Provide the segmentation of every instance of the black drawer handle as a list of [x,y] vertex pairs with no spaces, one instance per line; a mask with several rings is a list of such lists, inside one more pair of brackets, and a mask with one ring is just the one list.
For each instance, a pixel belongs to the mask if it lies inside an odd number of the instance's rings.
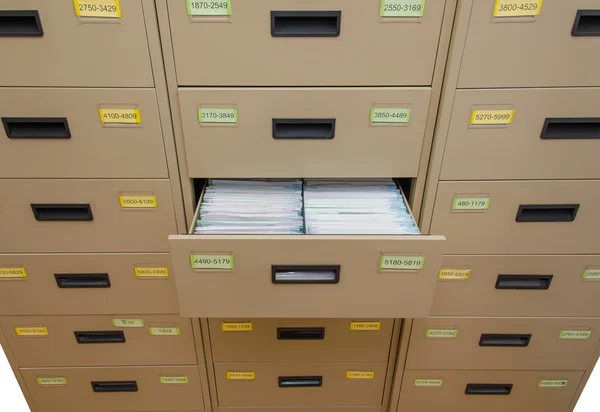
[[530,334],[482,334],[479,342],[479,346],[484,347],[526,347],[529,345],[532,335]]
[[334,284],[339,283],[340,277],[340,265],[323,266],[315,265],[272,265],[272,283],[277,284]]
[[95,344],[118,343],[125,343],[126,341],[125,336],[123,331],[75,331],[74,334],[78,344]]
[[600,36],[600,10],[578,10],[572,31],[572,36]]
[[272,134],[274,139],[289,139],[293,140],[302,139],[333,139],[335,136],[335,129],[336,119],[272,119]]
[[572,204],[554,205],[544,204],[542,205],[520,205],[516,217],[516,222],[571,222],[575,220],[580,204]]
[[2,121],[7,137],[13,139],[71,139],[71,134],[67,118],[4,118],[3,116]]
[[122,392],[137,392],[138,390],[137,381],[98,381],[96,382],[91,382],[92,387],[93,391],[99,393]]
[[465,395],[510,395],[514,384],[466,384]]
[[341,29],[341,11],[271,11],[271,33],[273,37],[339,37]]
[[541,135],[541,139],[552,140],[570,140],[593,139],[600,139],[600,118],[546,118],[544,126]]
[[89,204],[31,204],[32,209],[36,220],[41,221],[89,221],[93,220],[92,210]]
[[277,340],[324,340],[325,328],[321,327],[316,328],[277,328]]
[[108,288],[111,287],[109,275],[105,273],[101,274],[54,274],[57,285],[60,288]]
[[515,290],[545,290],[549,289],[554,275],[512,275],[498,274],[497,281],[495,287],[496,289]]
[[0,13],[0,37],[40,37],[44,34],[38,10],[2,10]]
[[322,387],[322,376],[293,376],[291,377],[279,377],[278,380],[279,387],[284,388],[311,387]]

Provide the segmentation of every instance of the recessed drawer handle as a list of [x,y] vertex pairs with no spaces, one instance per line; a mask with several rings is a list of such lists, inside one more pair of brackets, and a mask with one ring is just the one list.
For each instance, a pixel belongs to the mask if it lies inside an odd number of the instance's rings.
[[305,139],[333,139],[335,136],[335,129],[336,119],[272,119],[272,133],[274,139],[288,139],[292,140]]
[[279,387],[284,388],[311,387],[322,387],[322,376],[293,376],[291,377],[278,377]]
[[497,289],[518,290],[547,290],[550,286],[554,275],[508,275],[498,274],[497,280],[495,288]]
[[89,204],[31,204],[32,209],[36,220],[41,221],[89,221],[93,220],[92,210]]
[[283,265],[272,265],[272,283],[277,284],[330,284],[339,283],[340,275],[340,266],[338,265],[325,266],[307,265],[303,266]]
[[600,10],[578,10],[572,31],[572,36],[600,36]]
[[532,334],[482,334],[480,338],[479,346],[486,347],[526,347],[529,345],[531,338]]
[[100,393],[121,392],[137,392],[138,390],[137,381],[103,381],[101,382],[91,382],[92,387],[94,392]]
[[76,338],[78,344],[94,344],[117,343],[125,343],[126,341],[123,331],[87,331],[83,332],[79,331],[75,331],[74,334]]
[[38,10],[2,10],[0,13],[0,37],[40,37],[44,34]]
[[465,395],[510,395],[514,384],[467,384],[465,391]]
[[341,11],[271,11],[271,33],[273,37],[339,37],[341,28]]
[[71,134],[67,118],[7,118],[3,117],[2,121],[7,137],[11,139],[71,139]]
[[318,328],[277,328],[277,340],[323,340],[324,338],[325,328],[320,327]]
[[57,285],[60,288],[108,288],[111,287],[109,275],[105,273],[101,274],[54,274]]
[[516,222],[571,222],[575,220],[580,204],[575,204],[553,205],[544,204],[542,205],[520,205],[516,217]]
[[541,133],[541,139],[552,140],[570,140],[593,139],[600,139],[600,118],[547,118]]

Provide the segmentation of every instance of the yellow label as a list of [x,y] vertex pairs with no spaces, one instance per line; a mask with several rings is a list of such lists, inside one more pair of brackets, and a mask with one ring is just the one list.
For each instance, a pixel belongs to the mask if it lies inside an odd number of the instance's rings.
[[473,110],[470,123],[472,125],[502,125],[511,124],[513,120],[515,110]]
[[121,10],[119,0],[74,0],[76,15],[80,17],[91,17],[114,18],[121,18]]
[[37,377],[36,380],[38,384],[39,385],[43,386],[56,385],[66,385],[68,380],[64,377]]
[[421,387],[441,387],[443,383],[443,379],[437,379],[419,378],[415,378],[413,382],[414,386]]
[[121,207],[125,209],[132,208],[157,208],[157,203],[156,196],[119,196],[119,200]]
[[543,0],[496,0],[493,17],[522,17],[527,16],[532,17],[540,14]]
[[374,372],[368,371],[347,371],[346,374],[346,378],[349,379],[374,379]]
[[141,117],[139,109],[114,109],[100,108],[99,111],[101,122],[104,124],[141,124]]
[[400,123],[404,124],[409,123],[411,110],[410,108],[372,108],[371,111],[370,121],[373,123]]
[[169,275],[167,267],[137,267],[134,268],[136,277],[150,277],[152,278],[157,277],[168,277]]
[[198,118],[200,123],[217,123],[236,124],[238,121],[238,113],[237,109],[233,108],[198,108]]
[[46,327],[44,326],[33,326],[29,327],[15,327],[14,329],[18,337],[19,336],[46,336],[48,335],[48,331]]
[[592,331],[590,330],[561,330],[559,334],[559,339],[564,339],[583,340],[588,339],[591,337]]
[[568,380],[564,379],[544,379],[539,381],[538,386],[540,388],[563,388],[567,387],[568,383]]
[[[587,280],[600,280],[600,269],[586,269],[583,274],[582,279]],[[1,268],[0,271],[0,275],[2,271],[2,269]]]
[[465,280],[469,279],[470,275],[470,269],[441,269],[438,276],[439,279],[448,280]]
[[190,261],[192,269],[221,269],[230,270],[234,268],[234,264],[233,255],[231,254],[213,255],[215,254],[190,254]]
[[355,331],[378,331],[380,330],[381,322],[377,321],[378,322],[351,322],[350,325],[350,330]]
[[25,269],[22,267],[18,268],[14,267],[16,268],[0,268],[0,278],[25,278],[27,277]]
[[144,323],[143,319],[128,319],[118,318],[114,318],[113,317],[112,322],[115,327],[124,328],[129,328],[127,327],[136,328],[143,327]]
[[382,255],[380,261],[380,269],[387,270],[419,270],[423,269],[424,265],[424,256],[404,256],[386,255]]
[[231,15],[231,0],[206,0],[202,1],[192,0],[187,0],[187,11],[189,16],[226,16]]
[[481,211],[489,209],[491,201],[491,197],[453,197],[452,210],[478,211]]
[[150,335],[157,336],[176,336],[180,335],[180,329],[177,327],[149,327]]
[[159,376],[159,380],[161,384],[187,384],[188,382],[188,377],[186,376]]
[[380,13],[380,17],[419,17],[423,16],[425,7],[425,0],[381,0]]
[[447,339],[456,338],[457,336],[458,331],[455,327],[451,329],[427,329],[426,334],[426,338],[442,338]]
[[248,332],[253,330],[252,323],[250,322],[239,323],[227,322],[222,322],[222,330],[226,332]]
[[255,373],[253,372],[226,372],[226,378],[229,380],[254,380],[255,378]]

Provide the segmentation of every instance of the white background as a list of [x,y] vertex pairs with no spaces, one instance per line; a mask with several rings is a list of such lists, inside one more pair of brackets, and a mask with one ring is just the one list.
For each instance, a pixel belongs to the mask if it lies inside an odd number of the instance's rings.
[[[0,351],[0,410],[14,412],[30,412],[15,377],[3,351]],[[596,367],[576,407],[575,412],[597,412],[600,410],[599,406],[600,402],[600,367]],[[544,412],[542,411],[531,411],[534,412]]]

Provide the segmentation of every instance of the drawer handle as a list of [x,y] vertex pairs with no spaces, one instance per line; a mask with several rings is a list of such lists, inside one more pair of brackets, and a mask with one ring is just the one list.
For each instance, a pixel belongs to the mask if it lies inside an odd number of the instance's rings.
[[516,217],[516,222],[571,222],[575,220],[580,204],[549,205],[543,204],[545,205],[520,205]]
[[333,139],[335,135],[335,129],[336,119],[272,119],[272,133],[274,139]]
[[600,36],[600,10],[578,10],[572,31],[572,36]]
[[38,10],[4,10],[0,12],[0,37],[40,37],[44,34]]
[[480,338],[479,346],[484,347],[526,347],[529,345],[532,335],[530,334],[482,334]]
[[57,285],[60,288],[109,288],[111,285],[109,275],[105,273],[103,274],[54,274]]
[[291,377],[279,377],[278,379],[279,387],[284,388],[309,387],[322,387],[322,376],[293,376]]
[[600,139],[600,118],[579,118],[575,119],[571,118],[546,118],[544,126],[540,137],[547,140],[556,139],[570,140],[591,139]]
[[277,340],[324,340],[325,328],[321,327],[316,328],[277,328]]
[[273,37],[339,37],[341,28],[341,11],[271,11],[271,33]]
[[126,341],[125,336],[123,331],[84,331],[86,332],[75,331],[74,334],[78,344],[95,344],[118,343],[125,343]]
[[67,118],[1,118],[7,137],[13,139],[71,139],[71,134]]
[[272,265],[272,283],[277,284],[334,284],[339,283],[340,277],[340,265],[323,266],[311,265],[296,266],[290,265]]
[[92,221],[93,217],[90,205],[88,204],[31,204],[34,216],[39,221]]
[[509,275],[499,274],[497,280],[495,287],[497,289],[520,290],[547,290],[550,286],[554,275]]
[[514,384],[466,384],[465,395],[510,395]]
[[92,387],[93,391],[99,393],[122,392],[137,392],[138,390],[137,381],[98,381],[96,382],[91,382]]

